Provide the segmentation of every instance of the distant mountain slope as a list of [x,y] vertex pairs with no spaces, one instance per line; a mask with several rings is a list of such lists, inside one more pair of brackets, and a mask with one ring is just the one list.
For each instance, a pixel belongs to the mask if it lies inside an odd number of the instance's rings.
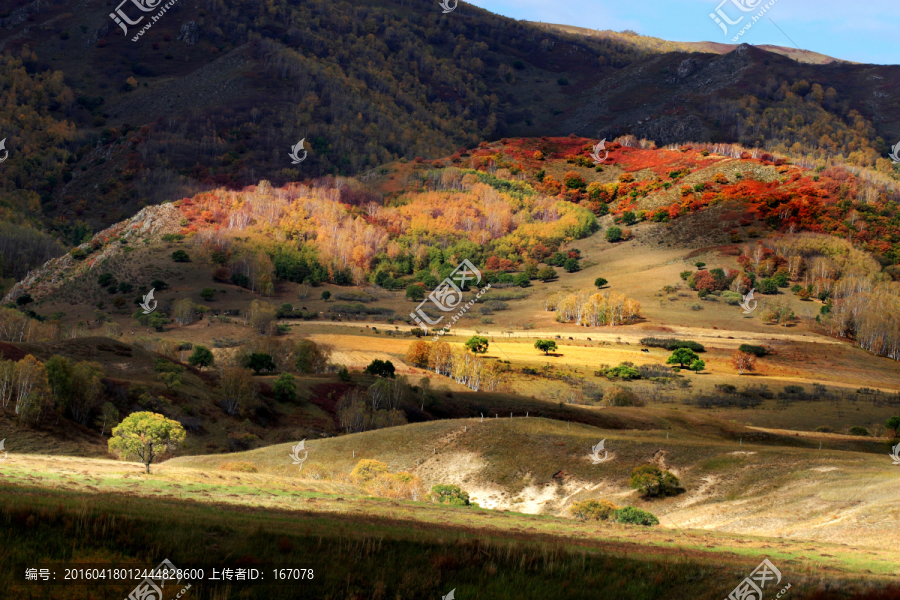
[[[344,2],[262,4],[254,1],[177,3],[135,42],[110,19],[107,4],[62,0],[53,3],[33,2],[0,13],[0,49],[17,58],[3,61],[2,77],[28,77],[32,88],[43,82],[44,94],[30,94],[28,102],[36,114],[26,117],[57,134],[5,133],[10,157],[0,170],[0,184],[10,213],[46,226],[74,245],[87,234],[133,215],[144,206],[218,187],[240,189],[266,179],[277,185],[328,175],[356,175],[401,158],[437,158],[461,147],[508,136],[579,135],[597,138],[631,134],[665,144],[693,141],[736,142],[874,166],[900,135],[900,67],[844,64],[806,64],[747,45],[727,53],[673,52],[682,46],[625,35],[592,38],[517,21],[467,6],[445,16],[433,0],[407,0],[365,4]],[[18,106],[24,83],[1,91],[3,106]],[[288,153],[302,139],[305,160],[294,164]],[[888,160],[883,172],[897,172]],[[767,118],[774,105],[778,119]]]
[[[613,40],[631,44],[658,52],[694,52],[720,54],[726,54],[736,49],[739,45],[707,41],[701,42],[681,42],[665,40],[649,36],[645,36],[630,32],[617,32],[609,30],[597,30],[569,25],[527,21],[529,24],[548,29],[594,38]],[[802,63],[819,64],[827,64],[835,62],[851,64],[861,64],[836,58],[811,51],[774,45],[756,45],[755,47],[774,53],[783,55]]]

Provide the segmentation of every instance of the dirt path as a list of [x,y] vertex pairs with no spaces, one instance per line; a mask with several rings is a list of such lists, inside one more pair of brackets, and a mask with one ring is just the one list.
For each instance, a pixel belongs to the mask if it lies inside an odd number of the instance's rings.
[[[489,336],[497,338],[527,338],[564,339],[602,341],[614,342],[618,340],[632,344],[639,344],[641,338],[655,335],[688,339],[695,341],[706,340],[715,340],[715,345],[723,347],[735,347],[750,341],[786,341],[825,344],[839,344],[843,342],[825,337],[806,334],[780,334],[743,332],[685,327],[667,327],[664,332],[645,329],[634,331],[606,331],[590,330],[586,332],[568,332],[529,330],[523,331],[453,328],[449,334],[459,337],[478,335]],[[306,321],[284,320],[277,323],[281,325],[292,325],[296,326],[311,325],[324,325],[365,329],[367,322]],[[409,331],[416,328],[408,326],[394,326],[387,324],[378,323],[373,326],[386,330],[395,327],[399,327],[400,331]]]

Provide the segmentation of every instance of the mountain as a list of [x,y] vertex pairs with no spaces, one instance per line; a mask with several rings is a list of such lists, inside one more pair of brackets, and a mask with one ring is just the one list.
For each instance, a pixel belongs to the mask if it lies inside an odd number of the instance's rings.
[[[839,163],[870,167],[896,179],[900,172],[884,155],[900,134],[900,67],[843,63],[807,64],[745,44],[727,52],[694,52],[681,45],[622,34],[591,37],[504,18],[470,6],[444,16],[430,0],[372,3],[326,2],[266,7],[253,2],[174,5],[135,41],[112,21],[107,5],[63,0],[53,3],[23,3],[0,14],[0,78],[13,83],[0,90],[0,120],[14,125],[3,132],[10,155],[0,169],[0,218],[23,252],[17,257],[1,248],[0,276],[5,286],[65,247],[79,245],[100,229],[133,216],[143,207],[221,187],[239,189],[268,179],[274,186],[329,175],[366,175],[399,158],[434,158],[506,136],[581,136],[597,139],[631,135],[664,145],[691,142],[737,143],[790,155],[808,165]],[[305,159],[295,164],[288,153],[302,139]]]
[[[736,49],[739,45],[708,41],[700,42],[679,42],[664,40],[650,36],[644,36],[631,31],[616,32],[611,30],[597,30],[569,25],[528,21],[529,24],[551,30],[555,30],[587,37],[614,40],[635,45],[656,52],[688,52],[726,54]],[[847,61],[807,50],[773,45],[756,45],[756,47],[769,52],[786,56],[801,63],[820,64],[826,64],[836,62],[851,64],[859,64],[852,61]]]

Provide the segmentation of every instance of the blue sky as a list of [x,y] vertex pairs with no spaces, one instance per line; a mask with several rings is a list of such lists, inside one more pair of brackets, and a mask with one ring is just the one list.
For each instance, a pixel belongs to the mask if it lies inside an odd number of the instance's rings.
[[[900,0],[776,0],[764,16],[743,34],[739,41],[755,45],[766,44],[793,46],[791,39],[800,48],[851,61],[880,64],[900,64]],[[510,18],[566,24],[596,29],[633,30],[640,34],[676,41],[708,41],[732,43],[731,39],[750,18],[745,18],[737,25],[728,26],[728,35],[709,17],[723,0],[465,0],[472,4]],[[727,0],[721,9],[732,22],[744,15],[755,15],[769,0]],[[753,12],[742,12],[734,3],[754,8]]]

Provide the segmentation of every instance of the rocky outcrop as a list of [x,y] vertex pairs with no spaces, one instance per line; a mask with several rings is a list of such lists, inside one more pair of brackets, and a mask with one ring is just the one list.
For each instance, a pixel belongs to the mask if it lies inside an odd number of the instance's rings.
[[177,38],[177,40],[183,40],[188,46],[196,45],[199,40],[200,30],[199,25],[193,20],[182,25],[180,34]]
[[36,300],[54,292],[67,280],[101,265],[110,258],[123,252],[127,246],[146,239],[155,240],[167,233],[177,233],[180,229],[181,214],[175,204],[169,203],[144,208],[133,217],[112,226],[94,235],[90,242],[81,244],[78,248],[88,256],[82,259],[73,257],[71,253],[50,260],[40,267],[30,272],[21,280],[15,284],[2,300],[3,303],[14,301],[17,297],[27,292]]

